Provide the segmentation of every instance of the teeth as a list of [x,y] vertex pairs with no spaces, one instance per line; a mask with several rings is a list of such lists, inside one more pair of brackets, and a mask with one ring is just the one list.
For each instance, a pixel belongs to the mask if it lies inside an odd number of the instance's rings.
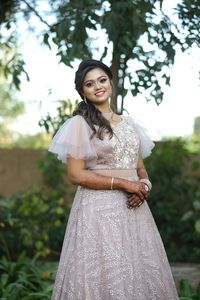
[[99,92],[94,95],[101,95],[105,92]]

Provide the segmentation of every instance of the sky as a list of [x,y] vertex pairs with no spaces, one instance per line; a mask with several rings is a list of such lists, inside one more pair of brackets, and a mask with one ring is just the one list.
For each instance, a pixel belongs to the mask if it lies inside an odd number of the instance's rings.
[[[195,47],[187,54],[177,53],[172,71],[171,82],[171,86],[166,88],[163,101],[159,106],[153,101],[147,102],[143,94],[134,98],[130,93],[126,96],[125,103],[125,109],[127,109],[130,115],[139,120],[147,129],[154,140],[159,140],[166,137],[177,136],[187,136],[193,133],[194,118],[200,115],[200,99],[199,76],[200,63],[199,58],[199,49]],[[40,45],[37,38],[32,35],[27,35],[26,40],[22,46],[22,51],[26,65],[26,69],[30,78],[29,82],[22,78],[22,83],[21,90],[18,95],[19,99],[24,101],[26,108],[26,112],[17,118],[13,125],[13,129],[21,133],[28,134],[33,134],[42,131],[37,122],[49,112],[52,116],[56,114],[56,109],[59,105],[58,100],[69,99],[73,101],[80,98],[74,88],[74,80],[75,70],[68,67],[63,64],[59,64],[59,57],[56,56],[55,50],[51,51],[46,47]],[[22,23],[20,30],[24,30]]]

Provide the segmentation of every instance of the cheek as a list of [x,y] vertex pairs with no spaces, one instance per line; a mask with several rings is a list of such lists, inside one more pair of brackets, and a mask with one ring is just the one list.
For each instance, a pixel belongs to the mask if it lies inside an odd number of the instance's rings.
[[85,95],[91,94],[89,93],[91,92],[90,89],[85,87],[85,88],[82,89],[82,93]]

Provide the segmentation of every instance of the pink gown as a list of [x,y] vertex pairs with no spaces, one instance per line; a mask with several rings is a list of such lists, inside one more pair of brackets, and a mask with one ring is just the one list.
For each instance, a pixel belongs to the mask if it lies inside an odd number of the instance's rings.
[[[128,209],[126,204],[127,200],[127,194],[119,190],[94,190],[82,187],[78,187],[72,207],[66,231],[53,291],[52,300],[177,300],[178,296],[164,247],[147,202],[135,209]],[[55,136],[49,150],[57,154],[58,158],[65,162],[68,156],[86,160],[86,165],[89,170],[105,175],[122,177],[131,180],[137,180],[136,166],[139,155],[144,157],[150,155],[153,144],[142,127],[129,117],[123,117],[121,122],[113,127],[114,135],[111,140],[107,134],[103,141],[96,138],[90,139],[91,129],[81,116],[75,116],[66,121]]]

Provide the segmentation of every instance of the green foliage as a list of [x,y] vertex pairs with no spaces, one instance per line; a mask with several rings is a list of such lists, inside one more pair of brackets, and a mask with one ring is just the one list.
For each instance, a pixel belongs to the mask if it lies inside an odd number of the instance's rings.
[[[20,90],[21,78],[22,75],[25,75],[26,79],[29,80],[29,78],[28,74],[25,69],[25,63],[23,59],[21,54],[19,53],[19,49],[17,43],[17,37],[13,34],[15,33],[11,32],[11,35],[5,38],[0,33],[0,76],[1,78],[5,78],[10,85],[11,88],[16,88],[14,89]],[[7,32],[7,30],[3,29]]]
[[200,154],[200,134],[196,133],[192,134],[188,139],[188,143],[187,144],[188,148],[191,153],[195,153]]
[[[117,96],[120,95],[122,100],[120,110],[123,111],[123,99],[127,92],[127,84],[125,84],[125,77],[129,79],[128,91],[130,89],[133,95],[144,92],[147,99],[154,99],[158,105],[162,100],[163,96],[162,86],[166,84],[170,85],[170,69],[174,61],[177,46],[184,51],[188,49],[193,45],[199,43],[199,39],[198,30],[199,4],[197,0],[183,0],[180,4],[175,4],[173,14],[177,18],[172,18],[165,14],[163,10],[163,0],[152,1],[150,0],[135,1],[129,0],[124,1],[118,0],[101,1],[97,0],[90,1],[68,0],[70,1],[52,0],[47,1],[48,7],[48,13],[44,11],[38,0],[34,1],[34,6],[31,2],[16,0],[7,0],[3,2],[0,14],[0,24],[5,25],[8,31],[17,21],[18,12],[20,12],[20,18],[24,17],[27,21],[33,15],[37,17],[39,22],[45,25],[46,30],[42,32],[43,36],[43,43],[50,49],[53,42],[57,47],[57,54],[62,62],[71,67],[75,60],[95,56],[110,59],[110,50],[112,46],[111,66],[114,76],[114,85],[116,88],[116,92],[112,100],[113,109],[117,111]],[[16,66],[16,70],[9,67],[8,71],[14,75],[13,81],[18,89],[20,82],[19,72],[25,72],[23,61],[19,59],[19,63]],[[131,64],[133,62],[140,62],[139,66],[133,74]],[[99,32],[104,32],[105,40],[101,42]],[[97,43],[101,43],[101,48]]]
[[[192,164],[189,158],[191,158],[184,142],[180,140],[175,141],[159,143],[155,149],[152,156],[146,161],[146,165],[152,182],[153,182],[153,188],[149,202],[150,207],[152,211],[160,232],[168,254],[170,261],[199,261],[200,257],[200,251],[199,247],[200,241],[200,234],[195,229],[195,222],[198,219],[194,212],[186,221],[183,216],[187,215],[189,211],[193,211],[198,200],[196,192],[200,189],[199,180],[200,175],[199,170],[196,176],[193,175]],[[200,169],[198,165],[198,170]]]
[[200,137],[200,117],[196,117],[195,119],[194,128],[194,133]]
[[39,125],[40,127],[44,127],[47,133],[51,133],[54,135],[62,124],[69,118],[71,117],[73,112],[75,108],[78,103],[78,99],[73,105],[70,100],[69,98],[68,100],[66,100],[60,101],[60,104],[58,108],[57,109],[57,113],[56,117],[51,117],[50,114],[40,120]]
[[1,275],[0,280],[0,299],[25,300],[34,300],[32,299],[41,300],[49,300],[52,292],[52,284],[50,284],[51,274],[47,273],[41,273],[36,264],[37,256],[32,259],[28,259],[23,252],[17,259],[15,263],[10,262],[7,258],[3,256],[0,261],[0,271]]
[[38,162],[40,168],[43,174],[44,182],[44,189],[32,188],[24,192],[13,195],[10,199],[0,199],[0,218],[1,222],[0,227],[0,255],[5,253],[14,260],[22,250],[25,250],[29,256],[34,254],[35,252],[40,251],[43,256],[47,256],[50,258],[58,256],[63,240],[67,220],[71,205],[71,201],[74,195],[74,188],[67,183],[66,178],[66,170],[61,162],[60,163],[53,154],[46,152],[44,154],[44,159]]
[[193,202],[193,207],[183,215],[182,220],[185,221],[192,220],[194,223],[194,227],[196,231],[196,232],[200,234],[200,189],[196,191],[195,196]]
[[193,289],[191,285],[187,280],[183,279],[182,279],[179,284],[180,292],[179,291],[180,300],[199,300],[200,298],[200,282],[198,285],[195,291],[193,291]]
[[47,186],[54,190],[57,190],[60,196],[64,196],[66,188],[66,181],[64,177],[65,173],[66,175],[66,170],[63,165],[57,158],[54,154],[46,151],[42,160],[38,162],[38,165],[41,170],[43,174],[44,182]]
[[65,198],[61,196],[61,192],[56,190],[40,190],[36,188],[32,188],[25,192],[13,196],[9,199],[2,198],[0,201],[0,217],[1,221],[0,228],[0,255],[5,254],[12,259],[16,259],[19,253],[23,250],[25,250],[29,256],[39,251],[44,256],[52,257],[59,254],[62,243],[70,207],[70,203]]
[[0,144],[5,145],[9,144],[13,136],[12,132],[9,127],[10,123],[19,115],[24,112],[24,106],[22,102],[17,99],[16,93],[20,86],[20,80],[21,76],[25,71],[24,67],[24,63],[15,48],[15,40],[12,36],[6,40],[2,40],[1,32],[0,35],[0,100],[1,98],[0,105],[0,133],[1,131]]

